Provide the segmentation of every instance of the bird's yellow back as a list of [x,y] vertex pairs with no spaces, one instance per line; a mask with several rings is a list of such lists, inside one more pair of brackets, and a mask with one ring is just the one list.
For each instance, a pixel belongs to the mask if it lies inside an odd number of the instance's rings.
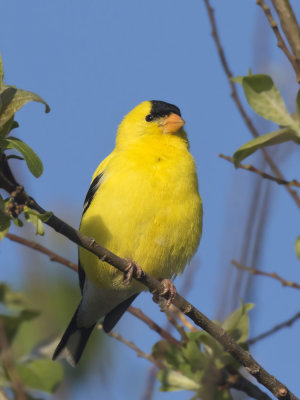
[[[83,216],[80,229],[83,233],[93,238],[102,245],[121,257],[129,258],[135,261],[148,273],[157,279],[173,277],[182,271],[197,249],[201,235],[202,223],[202,205],[198,190],[198,185],[194,160],[189,151],[186,135],[182,129],[174,134],[163,134],[158,124],[145,124],[145,117],[151,110],[151,102],[144,102],[125,117],[119,128],[117,143],[113,152],[100,164],[95,173],[93,179],[102,174],[97,191]],[[122,276],[116,269],[101,261],[84,249],[80,249],[80,261],[89,279],[99,287],[122,289]]]

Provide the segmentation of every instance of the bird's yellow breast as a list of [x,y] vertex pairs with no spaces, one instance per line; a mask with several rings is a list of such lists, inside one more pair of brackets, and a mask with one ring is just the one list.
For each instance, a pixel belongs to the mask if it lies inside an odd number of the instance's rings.
[[[87,210],[83,216],[80,230],[85,234],[93,238],[102,245],[121,257],[133,259],[149,274],[158,279],[165,278],[171,278],[182,271],[197,249],[201,235],[202,223],[202,205],[198,190],[198,185],[194,161],[187,148],[186,142],[180,138],[169,135],[165,137],[146,137],[121,150],[115,149],[107,159],[97,168],[96,175],[104,170],[100,186]],[[108,288],[115,286],[121,288],[121,275],[117,270],[107,264],[100,261],[92,254],[80,248],[80,261],[89,279],[99,286]]]

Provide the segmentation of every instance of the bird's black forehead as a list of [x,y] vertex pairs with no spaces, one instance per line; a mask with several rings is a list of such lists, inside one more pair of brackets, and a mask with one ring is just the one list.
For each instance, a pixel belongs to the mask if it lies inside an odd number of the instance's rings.
[[180,116],[181,116],[181,114],[180,110],[177,106],[161,101],[156,100],[152,100],[151,102],[152,106],[151,110],[151,114],[154,118],[158,118],[170,115],[172,113],[176,114]]

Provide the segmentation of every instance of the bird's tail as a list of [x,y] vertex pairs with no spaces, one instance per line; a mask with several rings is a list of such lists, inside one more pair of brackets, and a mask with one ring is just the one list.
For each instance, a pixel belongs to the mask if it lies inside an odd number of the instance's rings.
[[78,363],[95,324],[87,328],[85,327],[79,327],[77,321],[77,316],[80,305],[79,305],[61,340],[56,349],[53,355],[52,359],[54,360],[61,356],[65,358],[74,368]]

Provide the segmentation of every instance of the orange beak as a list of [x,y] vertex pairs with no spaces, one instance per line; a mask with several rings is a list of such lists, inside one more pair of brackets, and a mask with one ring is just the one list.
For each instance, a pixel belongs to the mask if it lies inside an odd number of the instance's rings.
[[163,124],[162,123],[163,129],[163,133],[175,133],[179,131],[183,126],[185,123],[185,122],[179,115],[172,113],[167,117],[165,118]]

